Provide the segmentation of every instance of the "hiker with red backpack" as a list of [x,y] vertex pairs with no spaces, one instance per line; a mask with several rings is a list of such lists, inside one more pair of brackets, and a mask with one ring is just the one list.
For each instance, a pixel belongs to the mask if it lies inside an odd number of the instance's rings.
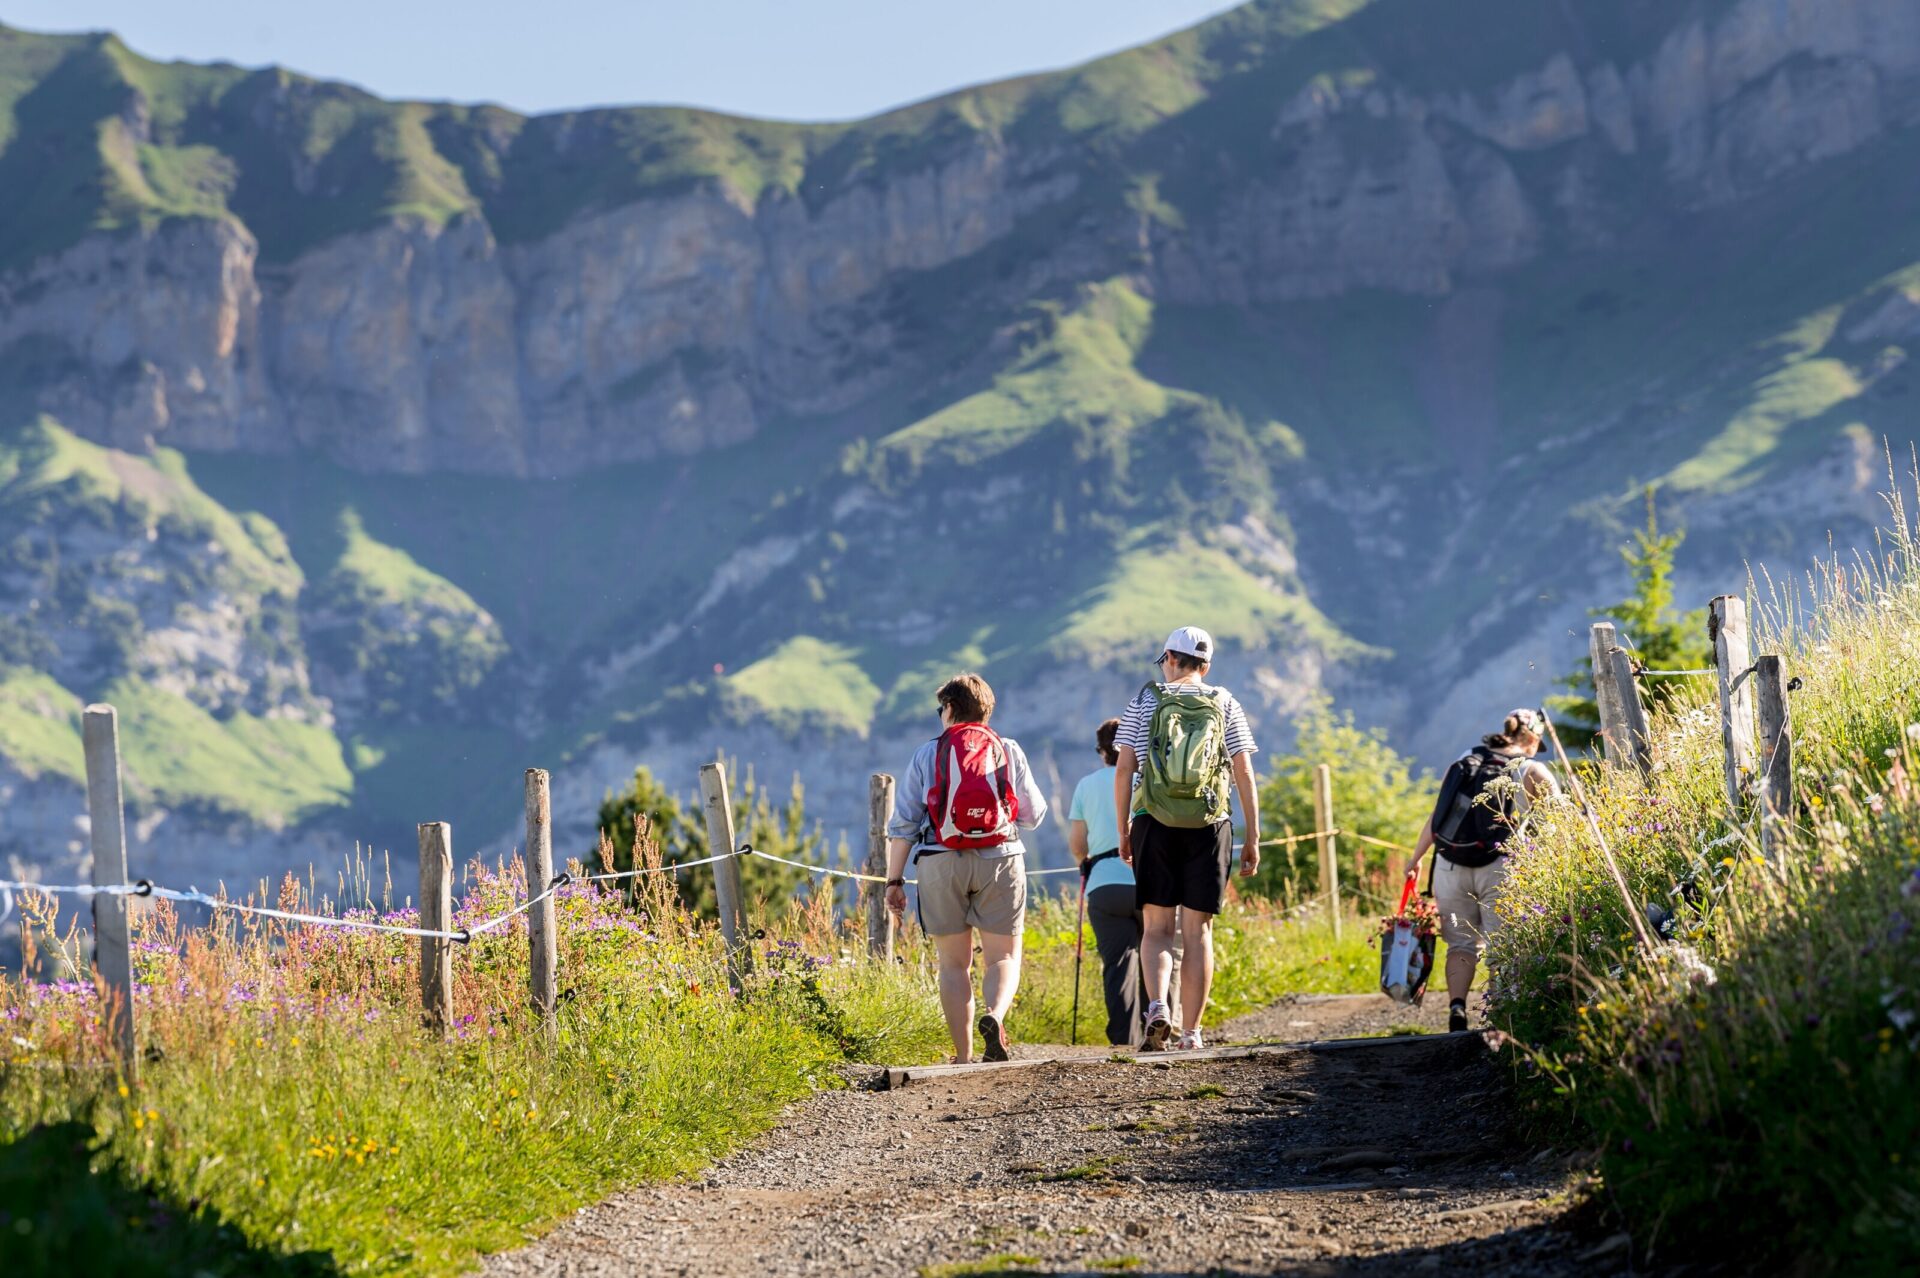
[[1231,793],[1237,789],[1245,827],[1239,875],[1251,876],[1259,866],[1259,812],[1251,757],[1257,750],[1244,710],[1230,691],[1204,683],[1215,653],[1212,637],[1199,627],[1183,626],[1169,635],[1158,660],[1161,681],[1148,683],[1126,708],[1118,731],[1114,799],[1121,856],[1134,868],[1144,927],[1142,959],[1148,998],[1143,1039],[1145,1050],[1164,1050],[1172,1033],[1167,1007],[1176,934],[1182,943],[1179,1050],[1204,1047],[1201,1023],[1213,975],[1211,923],[1222,907],[1233,856]]
[[1532,804],[1560,793],[1553,772],[1533,758],[1541,750],[1546,729],[1544,715],[1536,709],[1518,708],[1506,715],[1501,731],[1490,735],[1448,767],[1432,812],[1420,831],[1407,873],[1412,879],[1429,849],[1435,853],[1430,892],[1440,917],[1441,935],[1447,946],[1446,975],[1449,999],[1449,1031],[1458,1032],[1468,1028],[1466,1001],[1484,944],[1501,926],[1496,906],[1508,870],[1504,846],[1521,826]]
[[1018,985],[1026,895],[1025,850],[1018,834],[1039,827],[1048,809],[1019,744],[988,727],[996,702],[991,688],[978,674],[964,673],[949,679],[936,693],[943,733],[917,749],[898,788],[889,827],[886,904],[897,915],[905,912],[905,871],[910,859],[918,872],[918,919],[936,947],[940,998],[959,1064],[972,1061],[974,931],[978,931],[984,966],[982,992],[985,1005],[977,1023],[989,1062],[1009,1059],[1005,1019]]

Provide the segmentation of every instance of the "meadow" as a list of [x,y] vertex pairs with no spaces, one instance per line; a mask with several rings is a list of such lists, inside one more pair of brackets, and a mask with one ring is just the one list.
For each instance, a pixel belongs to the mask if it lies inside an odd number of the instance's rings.
[[[1490,1017],[1511,1036],[1543,1133],[1593,1150],[1600,1194],[1652,1256],[1859,1273],[1910,1271],[1920,1219],[1920,941],[1920,793],[1920,553],[1897,500],[1894,524],[1875,557],[1830,561],[1795,582],[1760,577],[1750,588],[1755,654],[1781,653],[1797,683],[1790,695],[1795,754],[1793,809],[1763,856],[1754,803],[1731,808],[1723,784],[1720,715],[1711,680],[1700,679],[1653,722],[1656,764],[1649,779],[1609,765],[1588,776],[1592,823],[1569,803],[1542,814],[1516,850],[1486,997]],[[1627,909],[1642,910],[1656,934],[1650,951],[1637,948]],[[1631,908],[1605,870],[1602,841],[1621,867],[1633,898]]]
[[[562,1004],[550,1031],[528,1007],[524,918],[457,950],[453,1024],[444,1039],[419,1027],[417,942],[392,934],[312,928],[224,915],[190,928],[163,902],[135,913],[137,1004],[146,1058],[132,1087],[113,1068],[93,984],[83,981],[0,981],[0,1225],[13,1273],[67,1272],[80,1256],[117,1273],[454,1273],[628,1184],[695,1176],[714,1159],[773,1124],[784,1107],[818,1089],[847,1086],[847,1065],[931,1062],[948,1052],[927,947],[907,937],[894,964],[871,961],[826,892],[762,914],[751,974],[731,986],[717,929],[683,907],[667,877],[655,874],[630,895],[582,883],[560,889],[557,902]],[[1358,925],[1336,946],[1325,921],[1254,904],[1222,916],[1219,1019],[1300,989],[1367,988],[1372,966]],[[1067,1040],[1073,977],[1073,901],[1049,898],[1029,918],[1030,974],[1008,1024],[1017,1041]],[[84,972],[83,936],[56,928],[45,897],[24,896],[28,970]],[[456,905],[456,927],[503,912],[525,897],[520,866],[480,870]],[[1081,1039],[1098,1036],[1098,962],[1088,935]],[[283,908],[335,906],[292,881],[275,902]],[[361,917],[407,925],[413,911],[368,909]]]

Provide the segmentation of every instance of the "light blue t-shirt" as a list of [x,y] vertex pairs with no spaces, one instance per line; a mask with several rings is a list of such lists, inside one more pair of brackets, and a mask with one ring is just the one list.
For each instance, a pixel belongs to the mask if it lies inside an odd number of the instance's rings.
[[[1116,767],[1109,765],[1083,777],[1077,785],[1071,800],[1069,819],[1083,821],[1087,824],[1089,856],[1118,847],[1118,835],[1113,796]],[[1131,886],[1136,882],[1131,867],[1117,856],[1102,861],[1094,866],[1086,885],[1088,891],[1112,884]]]

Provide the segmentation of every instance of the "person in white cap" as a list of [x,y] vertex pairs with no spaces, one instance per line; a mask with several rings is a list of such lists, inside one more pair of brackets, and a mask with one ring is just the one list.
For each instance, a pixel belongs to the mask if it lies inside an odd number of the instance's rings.
[[1165,1049],[1172,1031],[1166,1006],[1176,937],[1182,942],[1179,1049],[1203,1047],[1201,1024],[1213,975],[1211,920],[1221,911],[1233,858],[1231,794],[1237,790],[1244,827],[1239,874],[1250,877],[1259,866],[1259,812],[1251,759],[1257,748],[1243,708],[1230,691],[1205,683],[1216,650],[1212,637],[1199,627],[1183,626],[1169,635],[1158,660],[1161,680],[1148,683],[1127,707],[1118,730],[1114,798],[1121,855],[1134,869],[1144,928],[1141,959],[1148,1001],[1143,1038],[1145,1050]]
[[1449,1030],[1457,1032],[1468,1028],[1466,1002],[1483,947],[1502,923],[1495,907],[1509,869],[1504,846],[1522,825],[1532,803],[1559,794],[1558,784],[1551,771],[1533,758],[1542,749],[1545,719],[1537,709],[1517,708],[1506,716],[1500,732],[1491,735],[1448,767],[1433,811],[1420,831],[1407,873],[1411,877],[1430,848],[1436,853],[1431,889],[1447,948],[1446,975],[1449,999]]

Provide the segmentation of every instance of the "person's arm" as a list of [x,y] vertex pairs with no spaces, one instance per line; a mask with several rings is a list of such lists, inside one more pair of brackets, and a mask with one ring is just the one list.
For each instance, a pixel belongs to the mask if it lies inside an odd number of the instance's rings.
[[1427,854],[1433,845],[1432,820],[1430,815],[1423,823],[1414,847],[1414,855],[1407,868],[1406,875],[1411,876],[1417,873],[1421,861]]
[[1087,822],[1083,819],[1075,818],[1070,820],[1068,827],[1068,842],[1071,855],[1076,864],[1083,864],[1089,855]]
[[1530,800],[1559,796],[1558,781],[1549,767],[1537,762],[1530,762],[1523,775],[1522,783]]
[[1014,769],[1013,779],[1020,809],[1017,825],[1024,830],[1035,830],[1042,824],[1050,809],[1045,797],[1035,781],[1027,758],[1017,742],[1007,742]]
[[[886,879],[903,878],[913,844],[918,838],[927,821],[926,799],[927,779],[921,767],[921,754],[916,752],[903,778],[896,788],[894,806],[887,828],[889,838]],[[904,913],[906,898],[904,886],[889,884],[884,895],[889,909],[897,915]]]
[[1260,865],[1260,815],[1256,783],[1253,772],[1251,751],[1243,751],[1234,755],[1231,760],[1233,777],[1239,797],[1245,829],[1241,858],[1240,877],[1252,876]]
[[890,882],[885,890],[885,901],[888,909],[897,916],[903,915],[906,907],[906,892],[903,884],[893,884],[891,880],[902,879],[911,849],[911,840],[902,838],[888,838],[886,877]]
[[1130,836],[1130,823],[1134,778],[1139,761],[1132,745],[1118,745],[1113,798],[1115,807],[1119,854],[1124,863],[1132,865],[1133,857]]

